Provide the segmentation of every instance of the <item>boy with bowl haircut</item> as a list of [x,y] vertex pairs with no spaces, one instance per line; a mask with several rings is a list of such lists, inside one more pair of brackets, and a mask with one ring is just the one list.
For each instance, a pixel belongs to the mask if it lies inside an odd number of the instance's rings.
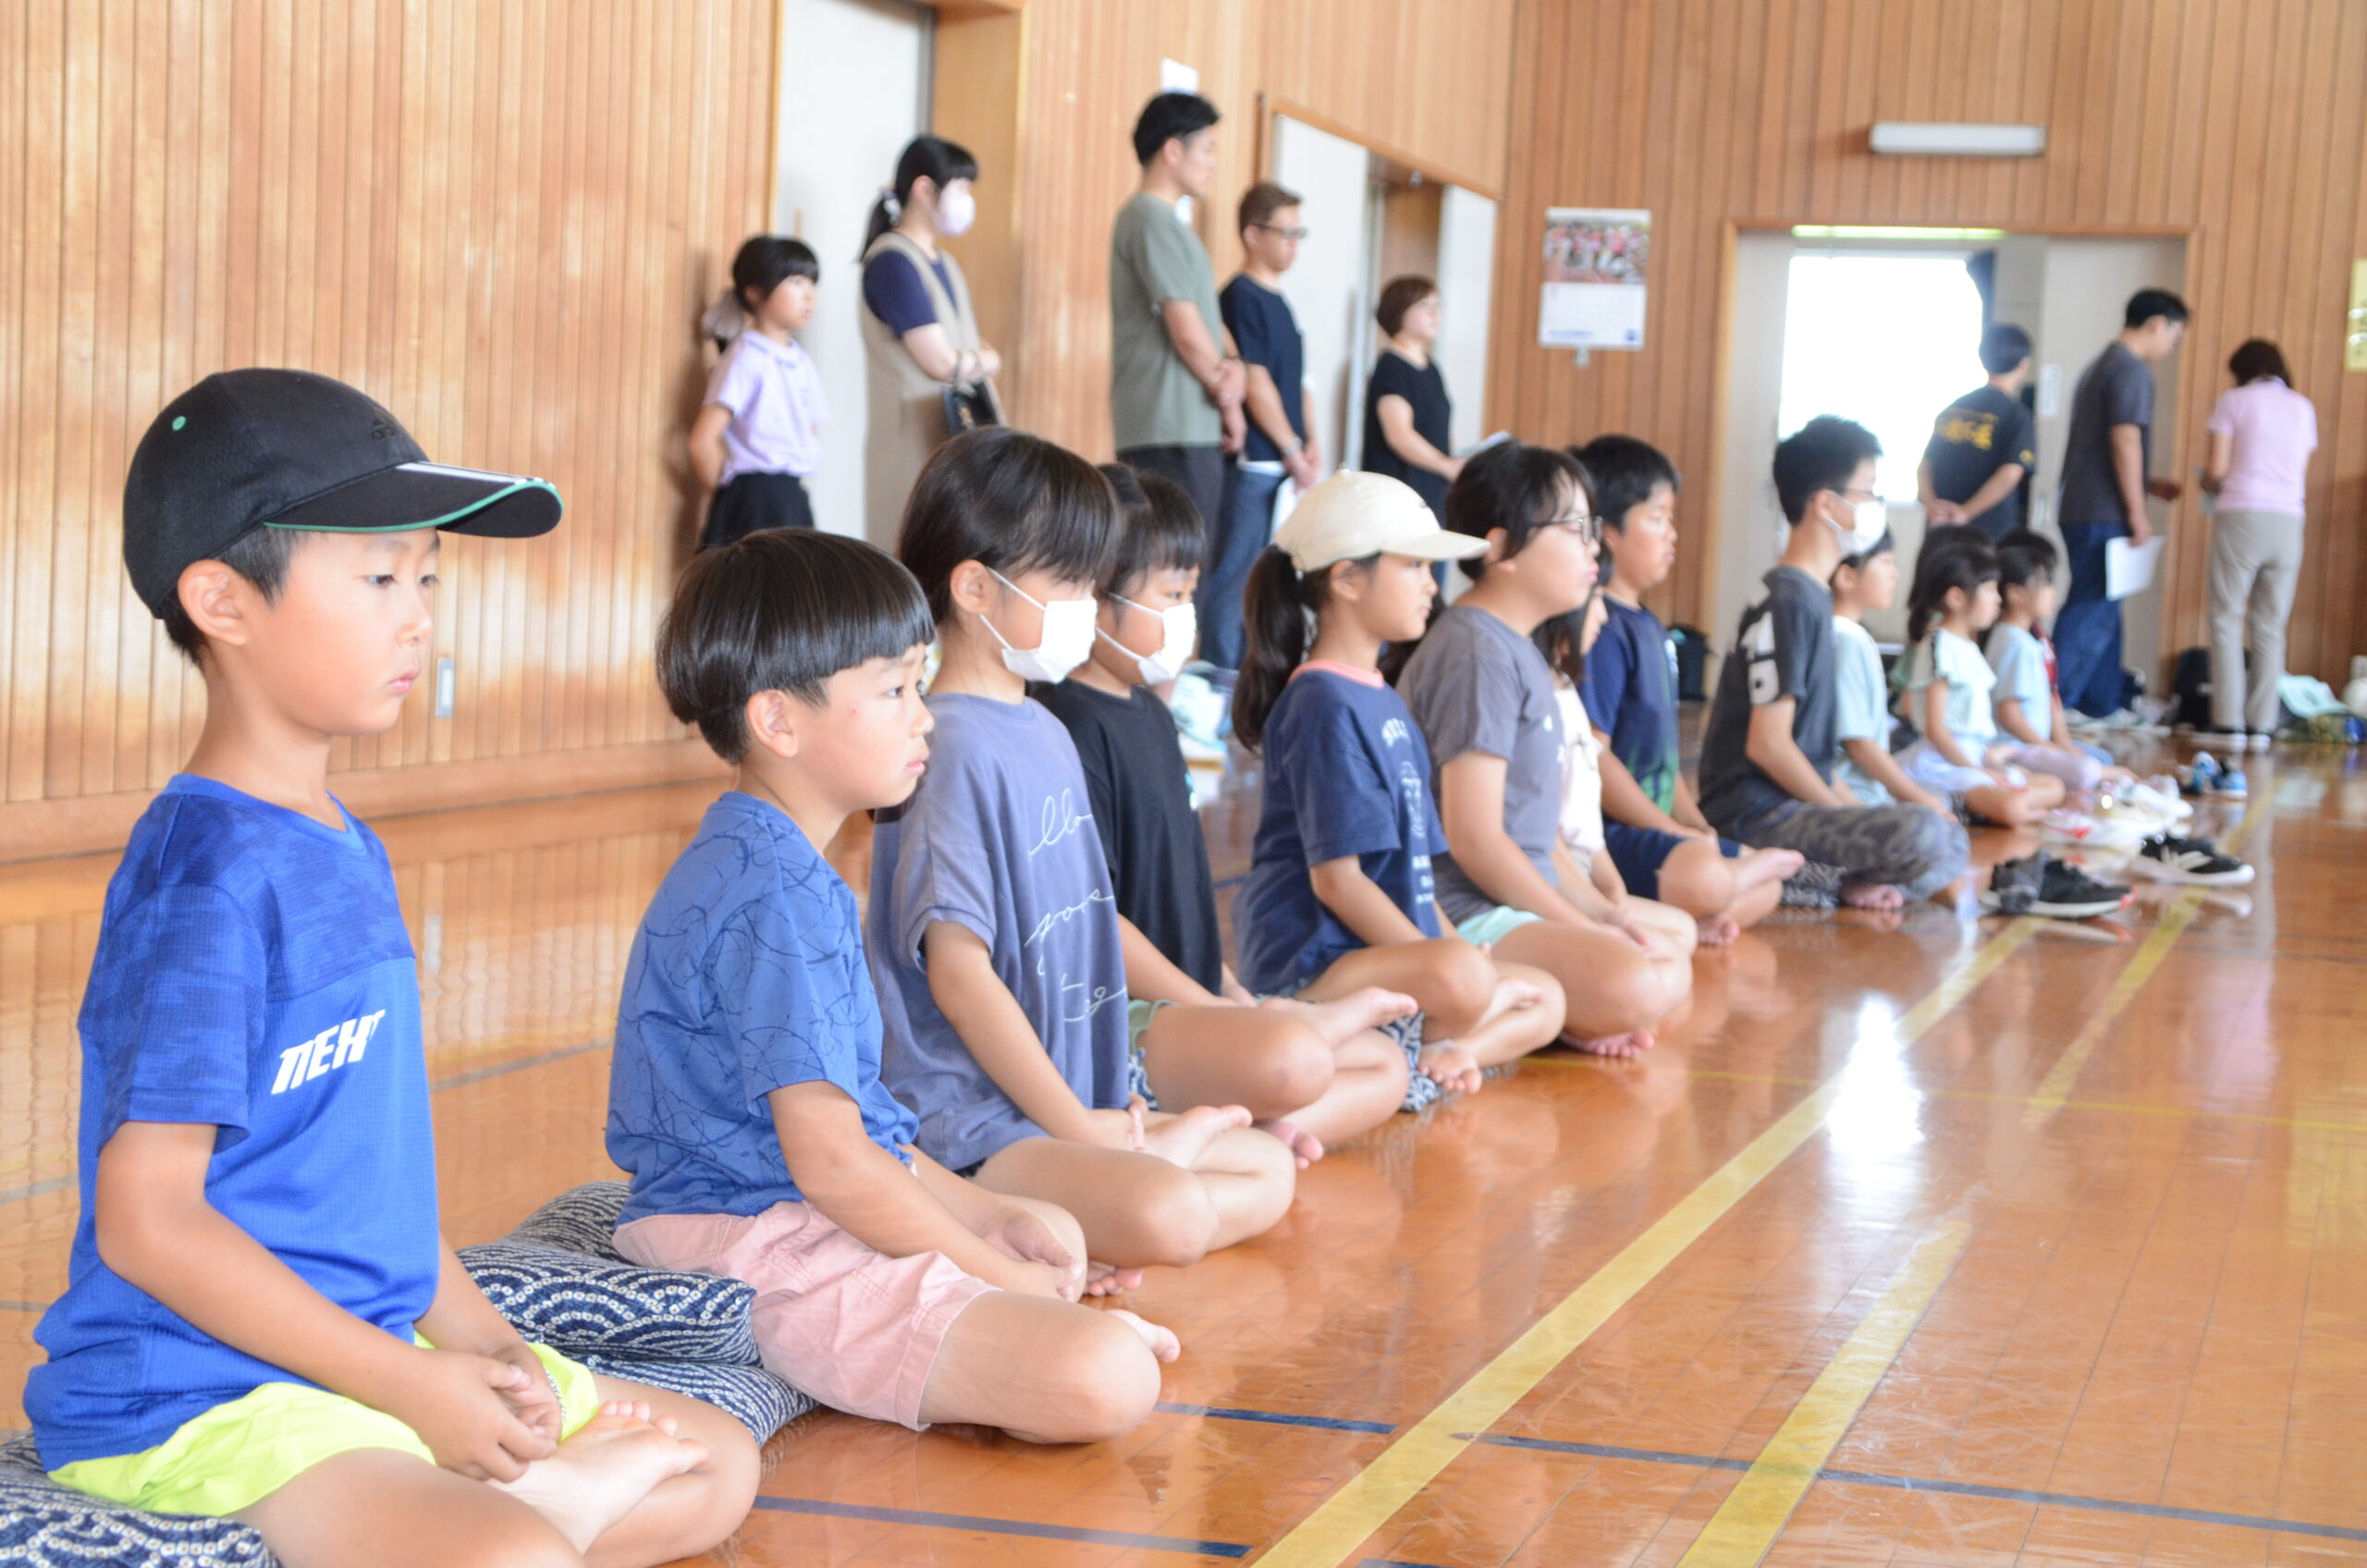
[[124,559],[137,592],[207,683],[206,720],[193,753],[140,820],[111,884],[81,1021],[80,1207],[67,1290],[36,1331],[50,1358],[30,1376],[25,1398],[44,1466],[63,1484],[141,1509],[238,1518],[288,1565],[656,1563],[705,1551],[735,1528],[754,1495],[756,1449],[740,1424],[693,1400],[610,1379],[521,1339],[477,1289],[440,1236],[416,967],[384,846],[329,793],[328,759],[335,740],[389,729],[427,658],[440,530],[497,537],[539,535],[559,521],[558,496],[543,481],[435,466],[387,411],[350,386],[303,371],[242,370],[210,375],[163,409],[133,455],[123,500]]
[[607,1150],[632,1181],[615,1241],[621,1254],[646,1266],[735,1276],[755,1286],[754,1331],[764,1365],[835,1409],[919,1428],[942,1421],[999,1427],[1030,1441],[1096,1441],[1123,1435],[1148,1414],[1175,1338],[1129,1314],[1079,1306],[1086,1256],[1076,1221],[1055,1206],[987,1192],[912,1147],[919,1121],[880,1082],[883,1028],[852,893],[822,853],[853,813],[901,804],[921,780],[932,721],[917,688],[933,623],[919,585],[897,561],[863,542],[819,533],[772,530],[701,555],[687,569],[658,638],[657,673],[671,709],[739,770],[654,897],[628,963],[612,1068]]

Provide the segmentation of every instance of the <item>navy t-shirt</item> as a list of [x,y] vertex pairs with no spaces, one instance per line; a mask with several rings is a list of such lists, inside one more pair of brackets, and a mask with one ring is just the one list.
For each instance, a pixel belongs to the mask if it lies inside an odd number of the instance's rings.
[[1780,564],[1764,577],[1765,594],[1744,610],[1735,649],[1723,667],[1704,734],[1699,772],[1699,805],[1706,818],[1724,835],[1745,839],[1770,813],[1789,806],[1796,799],[1748,757],[1749,719],[1755,708],[1790,698],[1796,704],[1791,728],[1796,744],[1821,777],[1830,782],[1841,752],[1837,736],[1838,688],[1830,588],[1797,567]]
[[[2005,464],[2018,464],[2027,475],[2036,470],[2035,439],[2030,413],[2018,399],[1986,385],[1954,402],[1937,417],[1923,457],[1932,466],[1934,490],[1939,498],[1956,503],[1967,501]],[[1967,521],[1993,541],[2020,525],[2022,508],[2018,484],[1989,510]]]
[[927,700],[937,722],[927,772],[913,799],[876,821],[867,928],[869,954],[888,1028],[883,1076],[891,1091],[919,1115],[918,1146],[950,1169],[963,1170],[1022,1139],[1046,1135],[977,1062],[930,992],[923,949],[926,930],[938,922],[964,925],[987,944],[994,972],[1024,1011],[1057,1071],[1086,1109],[1123,1109],[1128,1100],[1127,992],[1115,897],[1076,749],[1060,720],[1036,702],[946,693]]
[[1276,702],[1264,730],[1265,787],[1250,873],[1233,908],[1243,984],[1260,994],[1293,994],[1363,942],[1316,897],[1309,874],[1313,865],[1355,854],[1367,874],[1429,937],[1441,935],[1431,860],[1446,842],[1429,788],[1431,770],[1427,744],[1402,698],[1373,675],[1313,663],[1301,667]]
[[[1289,425],[1301,441],[1306,440],[1303,337],[1285,298],[1243,273],[1230,280],[1220,295],[1220,311],[1244,361],[1266,368],[1274,382]],[[1282,453],[1254,420],[1250,420],[1243,456],[1245,461],[1281,461]]]
[[804,1201],[789,1172],[767,1096],[774,1090],[816,1081],[834,1084],[854,1101],[871,1141],[904,1159],[918,1121],[882,1084],[882,1017],[864,955],[854,895],[793,821],[773,805],[734,790],[711,804],[692,841],[661,883],[632,944],[622,991],[611,1070],[606,1147],[632,1186],[619,1222],[662,1214],[757,1214],[778,1203]]
[[1611,749],[1646,794],[1663,812],[1674,813],[1681,763],[1674,652],[1662,625],[1650,611],[1605,596],[1607,618],[1594,647],[1586,655],[1583,698],[1588,716],[1609,734]]
[[[918,271],[910,257],[899,251],[884,250],[865,264],[861,285],[866,307],[897,336],[937,322],[938,317]],[[951,277],[941,258],[931,262],[931,266],[949,299],[952,294]]]
[[1380,399],[1390,395],[1405,398],[1411,407],[1415,432],[1442,454],[1452,451],[1452,406],[1436,359],[1418,368],[1392,349],[1381,352],[1367,386],[1362,469],[1402,480],[1418,494],[1434,513],[1442,517],[1443,501],[1450,484],[1445,477],[1405,462],[1389,445],[1380,419]]
[[175,778],[141,817],[109,886],[79,1030],[83,1058],[78,1142],[80,1207],[66,1290],[35,1331],[49,1358],[30,1375],[24,1398],[45,1468],[151,1449],[194,1416],[270,1382],[303,1382],[294,1373],[225,1344],[107,1268],[95,1245],[93,1192],[99,1153],[126,1121],[210,1125],[217,1131],[204,1182],[205,1200],[335,1305],[405,1343],[434,1300],[442,1264],[435,1173],[415,962],[384,846],[350,815],[341,831],[208,779]]

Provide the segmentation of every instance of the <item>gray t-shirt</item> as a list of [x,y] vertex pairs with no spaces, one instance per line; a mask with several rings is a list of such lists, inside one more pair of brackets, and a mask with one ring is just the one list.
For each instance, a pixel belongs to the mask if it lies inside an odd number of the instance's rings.
[[913,800],[877,820],[865,934],[884,1024],[883,1083],[920,1117],[917,1145],[947,1168],[961,1171],[1024,1138],[1047,1135],[995,1084],[940,1011],[929,989],[920,942],[930,924],[949,921],[975,932],[989,947],[994,971],[1022,1006],[1059,1072],[1086,1109],[1121,1109],[1127,1103],[1127,993],[1112,887],[1074,745],[1062,723],[1033,700],[1011,704],[968,694],[929,698],[936,723],[927,771]]
[[1196,306],[1214,344],[1223,343],[1223,329],[1211,263],[1199,239],[1169,202],[1140,191],[1121,207],[1111,237],[1110,267],[1112,411],[1116,447],[1120,452],[1145,447],[1218,446],[1223,437],[1220,411],[1173,348],[1159,307],[1167,300],[1185,300]]
[[2110,433],[2113,425],[2138,425],[2150,472],[2150,423],[2156,391],[2151,367],[2116,339],[2082,372],[2072,401],[2057,518],[2061,523],[2125,522],[2128,521],[2114,470]]
[[[1441,797],[1441,774],[1447,764],[1468,751],[1485,753],[1506,760],[1503,818],[1506,832],[1550,884],[1557,877],[1551,856],[1559,825],[1565,754],[1552,671],[1532,642],[1485,610],[1459,605],[1448,607],[1424,638],[1400,678],[1398,689],[1429,746],[1433,798]],[[1446,852],[1433,858],[1438,906],[1456,924],[1496,907],[1498,900],[1486,895]]]

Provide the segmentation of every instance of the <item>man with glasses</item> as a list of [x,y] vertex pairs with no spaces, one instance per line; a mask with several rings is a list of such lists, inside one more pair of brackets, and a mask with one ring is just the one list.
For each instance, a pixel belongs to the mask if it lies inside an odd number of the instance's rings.
[[1220,300],[1223,319],[1245,367],[1247,429],[1240,459],[1228,475],[1226,499],[1211,531],[1206,566],[1196,597],[1203,658],[1217,670],[1220,684],[1238,668],[1243,653],[1242,593],[1256,557],[1270,538],[1277,494],[1286,477],[1303,491],[1320,478],[1320,453],[1307,434],[1303,337],[1280,287],[1306,235],[1297,194],[1269,181],[1251,186],[1240,202],[1239,221],[1245,253],[1244,269],[1226,285]]

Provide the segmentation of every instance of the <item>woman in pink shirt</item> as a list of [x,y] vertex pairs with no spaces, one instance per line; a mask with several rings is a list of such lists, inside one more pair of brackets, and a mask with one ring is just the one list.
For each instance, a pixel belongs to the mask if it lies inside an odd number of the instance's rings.
[[2210,570],[2213,731],[2202,739],[2234,750],[2266,750],[2279,716],[2278,681],[2284,677],[2286,628],[2295,593],[2303,544],[2306,469],[2318,439],[2313,406],[2291,387],[2285,360],[2275,343],[2255,337],[2237,349],[2228,364],[2238,386],[2219,398],[2207,425],[2209,447],[2203,489],[2216,496]]

